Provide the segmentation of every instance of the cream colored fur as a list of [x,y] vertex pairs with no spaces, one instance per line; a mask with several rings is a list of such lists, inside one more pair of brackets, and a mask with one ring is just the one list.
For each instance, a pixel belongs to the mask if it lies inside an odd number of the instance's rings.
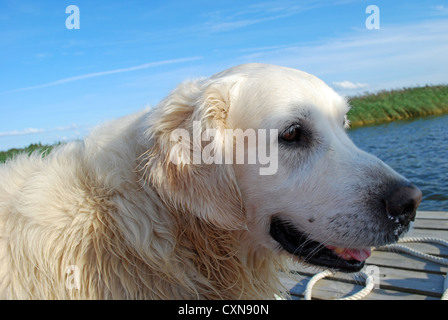
[[[245,223],[245,212],[233,170],[231,165],[176,166],[166,160],[170,146],[169,133],[178,126],[190,129],[192,119],[210,121],[207,125],[224,125],[228,107],[228,88],[206,79],[184,83],[153,110],[147,110],[106,124],[95,130],[83,141],[71,142],[58,147],[43,159],[40,154],[22,155],[0,166],[0,298],[13,299],[243,299],[273,298],[280,288],[277,273],[281,260],[276,253],[261,247],[251,247]],[[72,265],[79,269],[79,287],[73,285]]]

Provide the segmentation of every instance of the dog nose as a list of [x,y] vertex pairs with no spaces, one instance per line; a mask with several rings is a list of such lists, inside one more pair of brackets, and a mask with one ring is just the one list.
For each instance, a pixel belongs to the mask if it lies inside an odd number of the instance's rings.
[[385,205],[387,213],[390,217],[398,218],[398,221],[403,225],[408,225],[412,221],[414,221],[417,209],[422,199],[422,193],[419,188],[412,184],[403,184],[393,188],[385,198]]

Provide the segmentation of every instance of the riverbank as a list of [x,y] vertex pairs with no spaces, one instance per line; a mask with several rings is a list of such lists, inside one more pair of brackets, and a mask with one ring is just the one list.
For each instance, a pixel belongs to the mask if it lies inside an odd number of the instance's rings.
[[[373,94],[367,94],[349,98],[349,101],[352,107],[348,114],[348,119],[350,120],[352,128],[380,124],[397,120],[414,118],[432,115],[448,114],[448,85],[439,85],[437,86],[430,86],[400,89],[402,90],[383,91]],[[0,163],[4,162],[8,159],[19,153],[24,152],[30,153],[34,151],[39,150],[46,153],[50,152],[53,146],[52,145],[32,144],[25,148],[21,149],[11,149],[7,151],[0,151]]]
[[431,115],[436,115],[448,113],[448,85],[439,85],[437,86],[430,86],[399,89],[401,90],[383,91],[373,94],[367,94],[360,96],[348,98],[352,108],[348,114],[348,119],[350,120],[352,128],[370,125],[374,125],[397,120],[407,119],[421,117]]

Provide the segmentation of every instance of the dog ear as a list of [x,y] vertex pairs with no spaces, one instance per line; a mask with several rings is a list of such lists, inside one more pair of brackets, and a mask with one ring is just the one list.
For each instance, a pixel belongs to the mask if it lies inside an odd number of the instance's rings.
[[[146,136],[151,140],[152,146],[142,158],[145,178],[166,204],[176,211],[192,214],[220,228],[231,229],[240,229],[245,227],[245,217],[242,199],[232,164],[226,164],[223,157],[226,148],[233,148],[233,140],[224,141],[227,116],[230,104],[230,96],[231,84],[215,83],[211,84],[204,80],[190,82],[182,84],[157,106],[147,120]],[[214,159],[209,158],[204,159],[207,150],[214,150]],[[211,132],[214,136],[213,141],[207,133]]]

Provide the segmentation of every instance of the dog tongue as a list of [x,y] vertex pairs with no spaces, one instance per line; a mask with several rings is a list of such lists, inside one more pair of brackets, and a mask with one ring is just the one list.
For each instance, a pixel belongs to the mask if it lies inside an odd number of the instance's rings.
[[371,253],[371,249],[369,248],[365,248],[361,249],[346,249],[346,252],[351,255],[352,258],[356,260],[361,262],[366,260],[370,255]]
[[371,249],[369,248],[356,249],[352,248],[343,248],[332,246],[327,246],[328,249],[332,250],[340,257],[346,260],[349,260],[354,259],[361,262],[366,260],[371,254]]

